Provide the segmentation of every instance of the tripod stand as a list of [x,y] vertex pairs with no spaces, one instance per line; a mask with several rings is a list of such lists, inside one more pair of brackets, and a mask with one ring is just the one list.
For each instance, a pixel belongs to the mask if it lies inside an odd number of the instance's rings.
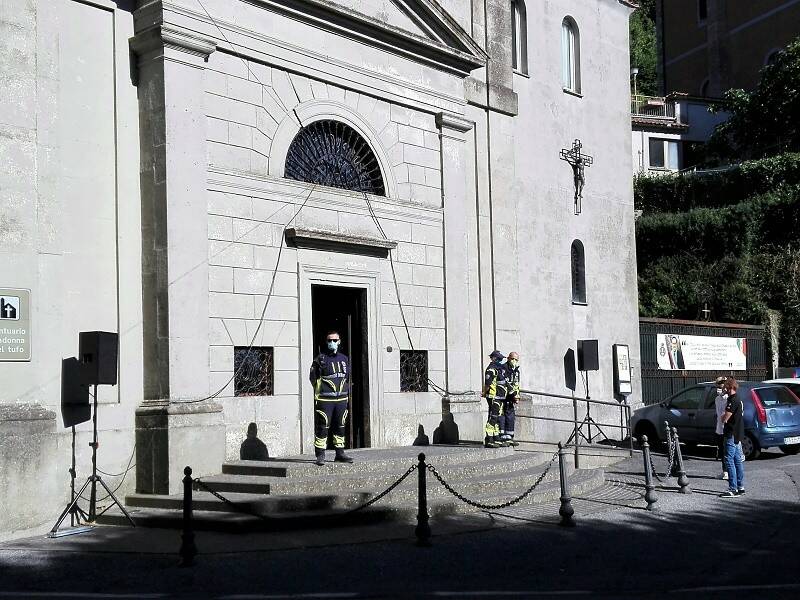
[[[92,530],[88,526],[62,532],[58,530],[68,513],[71,517],[71,523],[79,522],[82,516],[85,522],[93,524],[97,517],[97,486],[98,482],[105,490],[108,498],[112,499],[112,506],[117,505],[134,528],[136,524],[124,507],[97,473],[97,450],[99,446],[98,440],[97,417],[98,401],[97,384],[94,384],[93,405],[93,441],[89,444],[92,449],[92,475],[89,476],[76,496],[75,491],[75,428],[72,426],[72,465],[70,472],[72,480],[71,485],[71,502],[64,510],[47,536],[53,538]],[[89,510],[87,515],[78,505],[78,501],[88,486],[90,487]],[[103,514],[110,506],[99,513]]]
[[[574,407],[574,413],[575,427],[573,432],[568,439],[566,445],[568,445],[574,441],[576,445],[579,443],[578,437],[582,437],[588,444],[592,444],[594,438],[591,427],[593,425],[598,429],[598,435],[602,435],[605,440],[609,439],[601,428],[591,416],[590,410],[591,404],[591,400],[589,392],[589,380],[588,371],[581,371],[585,374],[586,408],[586,415],[580,423],[577,422],[577,401],[573,399]],[[588,432],[588,437],[583,431],[585,425]]]

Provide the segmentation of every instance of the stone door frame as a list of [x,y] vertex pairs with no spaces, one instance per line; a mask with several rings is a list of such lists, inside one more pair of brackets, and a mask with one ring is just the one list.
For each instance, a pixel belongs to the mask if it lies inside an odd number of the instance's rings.
[[354,288],[366,290],[368,331],[367,336],[368,350],[370,447],[383,447],[385,437],[383,427],[383,387],[381,357],[379,342],[381,338],[380,301],[380,272],[365,270],[356,270],[309,264],[299,264],[299,288],[300,312],[299,316],[300,336],[300,413],[301,417],[300,436],[301,453],[313,453],[313,391],[308,380],[308,373],[313,353],[312,285]]

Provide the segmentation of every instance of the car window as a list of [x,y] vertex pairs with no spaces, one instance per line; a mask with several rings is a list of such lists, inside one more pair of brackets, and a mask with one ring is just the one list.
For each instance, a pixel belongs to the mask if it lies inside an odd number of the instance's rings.
[[680,393],[670,400],[670,407],[679,409],[690,410],[699,408],[700,405],[705,395],[706,389],[700,386],[696,386]]
[[796,396],[800,396],[800,383],[785,383],[781,385],[783,385],[791,390]]
[[755,391],[764,407],[772,407],[786,405],[794,405],[798,404],[798,400],[786,387],[780,386],[757,388]]
[[709,388],[710,392],[705,398],[705,402],[704,403],[703,408],[708,409],[716,409],[716,399],[718,396],[716,392],[716,387],[714,386]]

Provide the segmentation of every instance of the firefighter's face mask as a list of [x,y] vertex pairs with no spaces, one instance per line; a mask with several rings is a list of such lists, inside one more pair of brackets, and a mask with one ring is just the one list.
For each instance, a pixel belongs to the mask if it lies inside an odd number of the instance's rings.
[[518,364],[518,360],[516,359],[509,359],[509,363],[512,368],[516,368]]
[[328,339],[327,342],[327,348],[331,351],[336,352],[338,349],[340,343],[340,339]]

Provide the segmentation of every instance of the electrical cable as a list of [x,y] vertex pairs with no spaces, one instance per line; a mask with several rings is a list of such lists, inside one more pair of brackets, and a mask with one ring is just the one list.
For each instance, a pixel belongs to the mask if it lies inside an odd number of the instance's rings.
[[[405,311],[401,300],[399,286],[394,265],[391,248],[388,251],[390,264],[398,305],[411,350],[415,352],[415,349],[405,314]],[[434,392],[443,396],[476,394],[472,390],[461,392],[452,392],[447,389],[440,386],[434,382],[426,375],[427,382]],[[362,191],[369,213],[384,240],[389,240],[372,206],[369,196]]]
[[[133,449],[126,468],[122,473],[115,475],[108,474],[98,469],[96,471],[108,476],[114,477],[122,475],[122,478],[115,488],[111,491],[114,495],[121,487],[123,485],[128,473],[136,466],[133,462],[135,456],[136,444],[134,444]],[[96,502],[101,502],[111,497],[111,495],[107,495],[96,500]],[[91,501],[81,494],[80,498],[87,502]]]
[[[266,313],[270,300],[272,297],[282,254],[285,244],[284,240],[286,231],[305,206],[316,189],[317,184],[312,184],[311,188],[300,206],[286,223],[283,227],[280,239],[280,243],[276,260],[272,273],[270,285],[265,299],[263,308],[258,319],[258,325],[247,348],[248,353],[253,347],[264,322]],[[240,372],[246,361],[242,361],[237,369],[232,374],[222,387],[212,394],[203,398],[181,401],[172,401],[171,404],[193,404],[217,398],[235,379]]]
[[[217,29],[221,36],[229,45],[233,54],[239,58],[244,64],[247,70],[254,78],[259,85],[264,85],[259,79],[255,73],[251,68],[249,63],[236,49],[235,45],[225,34],[215,19],[211,15],[204,5],[201,0],[197,0],[197,2],[213,25]],[[281,98],[277,96],[273,96],[278,102],[287,115],[291,112]],[[305,128],[299,117],[295,109],[291,110],[297,120],[299,127]],[[286,74],[299,102],[299,97],[290,75]],[[263,108],[267,109],[262,105]]]

